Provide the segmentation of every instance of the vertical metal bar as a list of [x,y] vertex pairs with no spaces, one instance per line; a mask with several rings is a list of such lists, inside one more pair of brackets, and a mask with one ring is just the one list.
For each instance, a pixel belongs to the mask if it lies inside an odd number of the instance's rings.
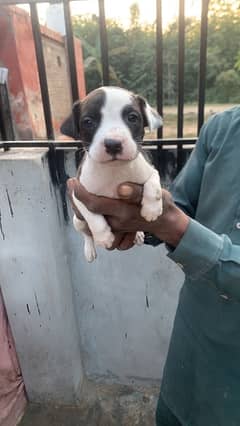
[[183,153],[184,155],[183,144],[180,142],[178,142],[177,149],[177,173],[179,173],[182,168],[183,164]]
[[204,121],[204,115],[205,97],[206,75],[207,50],[207,43],[208,21],[208,10],[209,0],[202,0],[201,26],[200,50],[200,59],[199,80],[199,84],[198,107],[198,135]]
[[68,54],[69,67],[70,75],[70,82],[71,86],[72,98],[73,103],[79,99],[79,94],[77,77],[76,66],[75,54],[74,45],[74,40],[72,27],[71,16],[69,0],[63,0],[64,12],[65,23],[66,33],[66,39]]
[[178,109],[177,132],[177,137],[182,139],[183,135],[183,118],[184,96],[184,66],[185,44],[185,0],[179,0],[179,24],[178,47]]
[[35,3],[31,3],[30,6],[31,17],[32,29],[35,47],[40,85],[45,120],[47,135],[47,139],[54,139],[54,132],[52,124],[51,110],[50,103],[48,88],[46,71],[43,50],[41,35],[39,22],[38,18],[37,7]]
[[109,85],[109,66],[108,47],[108,43],[106,25],[105,13],[105,9],[104,0],[98,0],[99,8],[99,27],[100,31],[101,49],[102,66],[103,82],[104,85]]
[[[157,88],[157,109],[160,115],[163,116],[163,42],[162,19],[162,0],[156,0],[156,70],[157,74],[156,78]],[[162,128],[158,129],[157,136],[158,138],[162,138]],[[161,150],[161,146],[159,144],[158,154],[160,155]]]
[[11,141],[15,140],[15,137],[13,125],[11,111],[10,106],[8,89],[7,84],[8,74],[8,70],[5,68],[0,68],[0,138],[4,141],[6,141],[11,140]]
[[[160,142],[161,141],[158,141],[157,150],[157,168],[160,174],[161,166],[162,155],[163,153],[162,146]],[[162,136],[158,136],[159,140]],[[157,129],[160,130],[162,129]]]
[[[184,98],[184,71],[185,49],[185,0],[179,0],[179,24],[178,47],[178,106],[177,129],[177,137],[182,139],[183,135],[183,120]],[[177,148],[177,173],[181,170],[182,165],[183,147],[181,142],[179,142]]]

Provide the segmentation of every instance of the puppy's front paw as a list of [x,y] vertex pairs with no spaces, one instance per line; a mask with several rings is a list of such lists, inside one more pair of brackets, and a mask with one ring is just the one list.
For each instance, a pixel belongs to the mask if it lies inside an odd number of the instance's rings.
[[147,221],[149,222],[154,221],[161,215],[163,210],[162,199],[158,200],[145,202],[142,206],[141,212],[141,216]]
[[94,236],[94,241],[96,245],[104,248],[107,249],[111,248],[113,244],[115,238],[109,227],[104,230],[105,231],[95,233]]
[[140,246],[141,245],[144,243],[144,232],[138,231],[136,234],[134,241],[135,244]]

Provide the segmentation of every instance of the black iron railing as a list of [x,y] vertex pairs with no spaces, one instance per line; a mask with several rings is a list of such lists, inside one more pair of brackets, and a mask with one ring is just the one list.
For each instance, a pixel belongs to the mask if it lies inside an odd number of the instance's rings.
[[[168,174],[166,171],[169,164],[169,154],[171,151],[172,164],[173,162],[172,178],[174,178],[184,165],[189,156],[196,141],[196,138],[180,139],[176,138],[177,139],[164,139],[144,140],[143,144],[143,149],[148,151],[155,166],[160,172],[164,176]],[[60,151],[73,149],[77,151],[76,156],[76,163],[77,167],[83,153],[81,141],[42,141],[0,141],[0,150],[8,151],[13,148],[48,148],[53,154]],[[178,149],[180,145],[182,149]],[[177,152],[174,156],[173,152]]]
[[5,68],[0,68],[0,140],[14,140],[14,132],[12,119],[9,99],[9,95],[7,83],[8,77],[8,70]]

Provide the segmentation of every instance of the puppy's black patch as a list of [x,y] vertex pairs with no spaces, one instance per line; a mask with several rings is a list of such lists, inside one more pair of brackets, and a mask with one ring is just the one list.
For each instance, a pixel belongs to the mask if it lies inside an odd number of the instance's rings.
[[85,143],[89,144],[91,143],[96,132],[100,125],[102,117],[101,112],[103,106],[104,106],[106,99],[106,95],[104,91],[100,89],[98,89],[93,92],[91,92],[87,98],[83,101],[81,105],[81,109],[80,124],[79,123],[80,131],[80,137]]
[[78,101],[73,104],[72,112],[62,124],[60,128],[61,133],[74,139],[77,140],[80,138],[79,131],[79,121],[81,106],[80,101]]
[[143,120],[143,126],[146,127],[148,126],[148,122],[145,110],[146,108],[146,102],[144,98],[142,96],[136,95],[135,97],[134,95],[135,100],[137,103],[140,109]]
[[144,134],[144,118],[139,104],[134,95],[132,98],[132,104],[126,105],[123,110],[122,113],[122,117],[124,121],[128,127],[131,133],[133,140],[137,142],[141,142],[143,140]]
[[82,101],[75,102],[73,106],[72,113],[64,122],[61,126],[61,132],[67,136],[69,136],[76,140],[80,139],[88,145],[90,144],[98,127],[99,127],[101,120],[101,110],[105,103],[106,97],[104,91],[100,89],[97,89],[91,93]]

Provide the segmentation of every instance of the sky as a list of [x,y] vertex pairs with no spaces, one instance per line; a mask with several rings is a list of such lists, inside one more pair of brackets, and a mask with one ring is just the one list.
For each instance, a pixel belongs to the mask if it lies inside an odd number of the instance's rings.
[[[140,21],[143,22],[150,23],[154,22],[156,15],[156,0],[120,0],[122,1],[114,0],[105,0],[105,9],[106,17],[119,20],[124,26],[128,26],[129,22],[129,9],[131,5],[136,2],[138,3],[140,11]],[[80,1],[71,1],[71,10],[73,15],[80,14],[98,14],[98,0],[84,0]],[[165,28],[178,14],[178,8],[179,0],[163,0],[163,27]],[[185,0],[185,4],[186,16],[193,16],[200,17],[201,11],[201,0]],[[39,15],[41,23],[45,23],[45,17],[48,4],[38,4]]]

